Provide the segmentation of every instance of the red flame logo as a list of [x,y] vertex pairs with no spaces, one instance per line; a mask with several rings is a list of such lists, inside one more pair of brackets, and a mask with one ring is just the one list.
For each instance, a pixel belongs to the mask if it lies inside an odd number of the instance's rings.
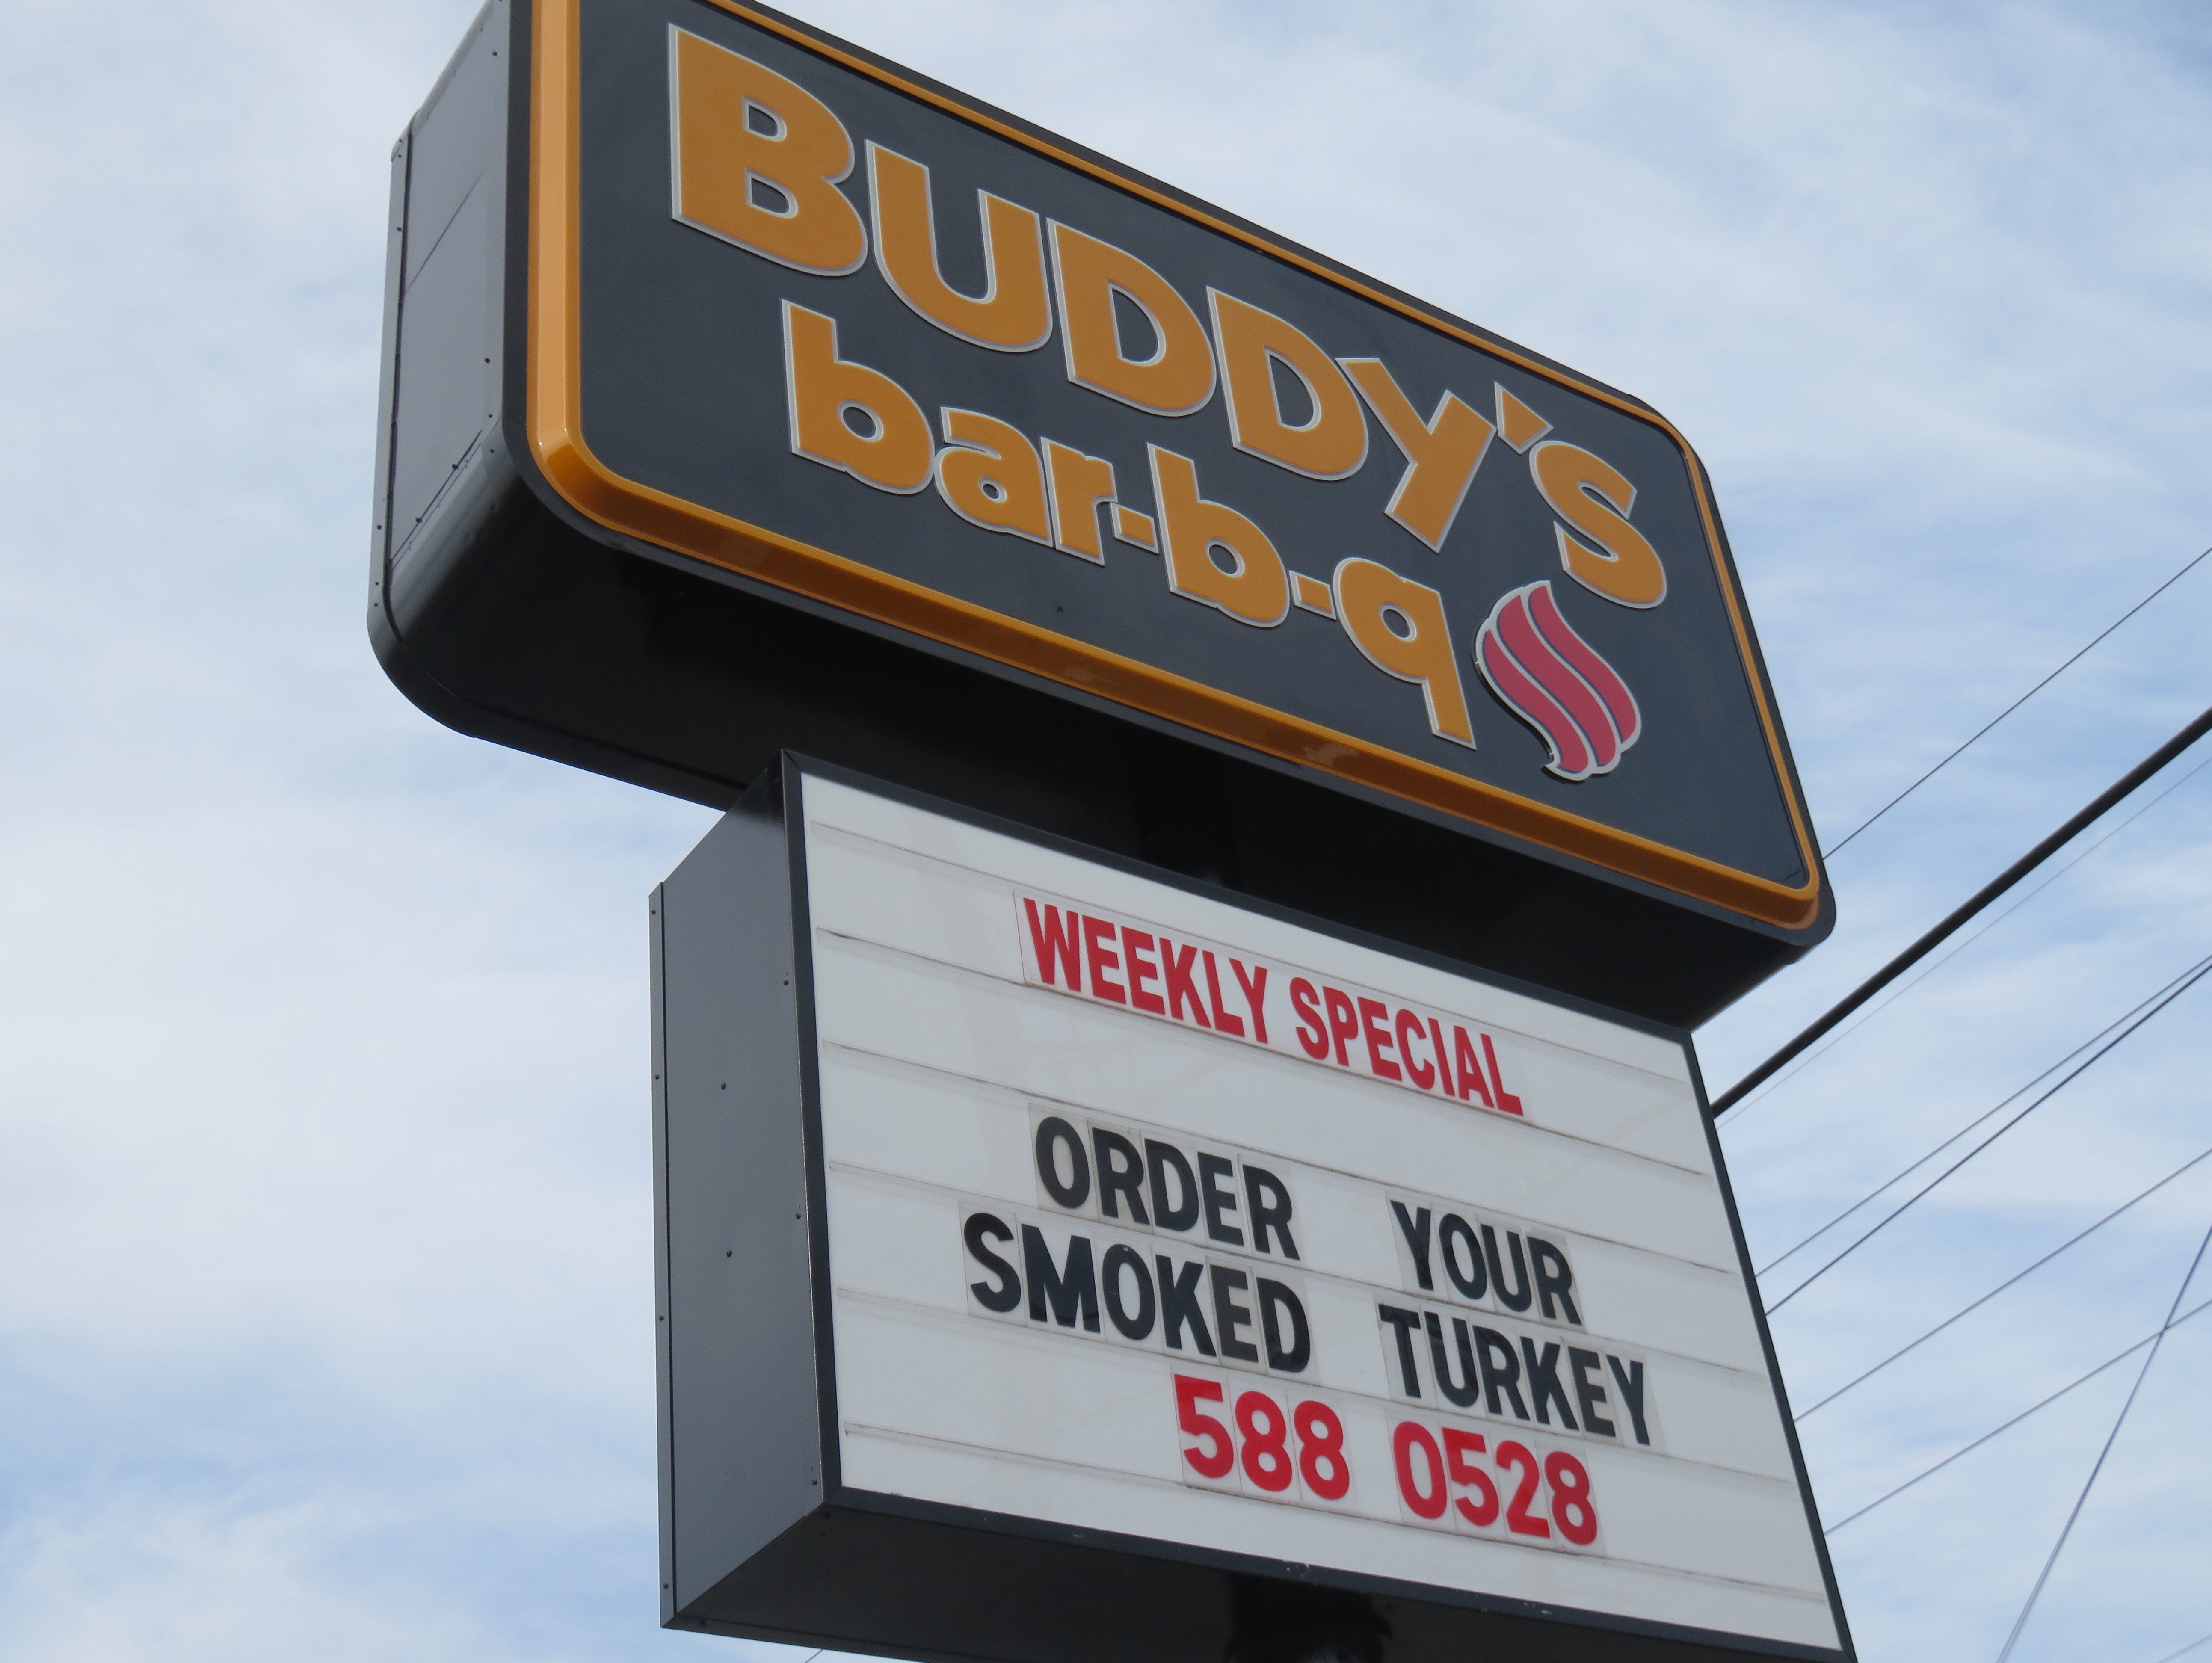
[[1579,780],[1611,771],[1641,733],[1641,713],[1621,677],[1566,624],[1547,580],[1510,592],[1499,599],[1480,632],[1475,655],[1479,667],[1496,695],[1544,738],[1552,752],[1547,769],[1566,780]]

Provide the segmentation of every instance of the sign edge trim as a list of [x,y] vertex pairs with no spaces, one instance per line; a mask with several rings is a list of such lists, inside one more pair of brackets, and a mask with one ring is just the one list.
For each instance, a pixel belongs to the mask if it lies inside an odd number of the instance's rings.
[[811,36],[738,0],[707,0],[717,9],[1064,164],[1294,265],[1312,276],[1656,427],[1681,451],[1774,774],[1808,879],[1794,888],[1577,815],[1014,618],[623,477],[598,459],[583,434],[580,374],[580,0],[535,0],[531,45],[525,423],[531,456],[550,489],[592,523],[1290,762],[1308,767],[1786,930],[1816,926],[1825,895],[1821,869],[1715,521],[1702,466],[1691,446],[1663,416],[1624,397],[1462,328],[1234,224]]

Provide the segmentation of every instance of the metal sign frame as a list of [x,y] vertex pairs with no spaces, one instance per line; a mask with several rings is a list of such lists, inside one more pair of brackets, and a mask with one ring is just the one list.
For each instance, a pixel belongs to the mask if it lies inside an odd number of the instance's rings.
[[[1723,773],[1773,780],[1758,872],[1578,813],[1581,786],[1547,780],[1542,801],[1416,756],[870,567],[855,554],[769,531],[621,476],[586,442],[578,105],[584,0],[491,0],[395,153],[370,634],[388,674],[425,711],[462,731],[722,807],[784,748],[838,759],[1296,905],[1667,1020],[1694,1024],[1826,936],[1835,907],[1703,468],[1665,420],[1632,399],[1126,168],[756,5],[697,0],[696,16],[751,31],[1023,158],[1225,248],[1457,354],[1471,349],[1641,435],[1676,469],[1682,567],[1697,580],[1716,684],[1741,685]],[[1327,872],[1303,859],[1316,840],[1346,857]],[[1661,777],[1702,803],[1692,768]],[[1531,736],[1511,720],[1484,731],[1525,747]]]
[[1302,766],[1311,767],[1785,928],[1804,928],[1820,913],[1823,874],[1753,640],[1702,464],[1676,428],[1647,406],[1350,274],[1113,165],[736,0],[707,0],[725,12],[971,124],[1281,260],[1311,276],[1620,411],[1662,432],[1679,452],[1692,483],[1701,525],[1806,873],[1804,883],[1786,886],[1577,815],[964,601],[623,477],[597,458],[586,438],[580,336],[580,97],[579,0],[534,0],[526,410],[531,453],[546,479],[574,509],[599,525]]
[[[789,756],[654,893],[652,911],[664,1624],[672,1627],[887,1655],[1024,1663],[1102,1663],[1140,1654],[1170,1663],[1216,1663],[1252,1640],[1245,1626],[1254,1609],[1317,1610],[1319,1626],[1376,1648],[1393,1663],[1443,1663],[1474,1648],[1534,1654],[1572,1628],[1577,1655],[1607,1663],[1758,1656],[1848,1663],[1854,1654],[1764,1314],[1750,1302],[1841,1648],[1814,1648],[1462,1592],[852,1489],[842,1482],[805,810],[806,780],[818,778],[1417,962],[1404,948],[847,771]],[[1437,968],[1680,1044],[1701,1109],[1705,1089],[1688,1034],[1439,959]],[[1741,1275],[1755,1284],[1716,1132],[1701,1115]]]

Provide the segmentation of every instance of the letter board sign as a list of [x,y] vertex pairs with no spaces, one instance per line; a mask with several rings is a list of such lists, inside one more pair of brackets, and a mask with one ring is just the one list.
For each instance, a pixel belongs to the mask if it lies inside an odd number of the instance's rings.
[[836,650],[815,653],[816,689],[726,709],[700,604],[648,604],[618,584],[534,681],[521,665],[563,580],[549,524],[720,584],[1279,769],[1805,945],[1829,926],[1823,876],[1705,474],[1681,434],[1645,404],[955,94],[735,0],[495,0],[400,165],[375,631],[393,676],[446,719],[726,804],[752,774],[702,757],[730,731],[788,743],[802,705],[908,694],[840,682]]
[[790,764],[706,839],[654,897],[665,1615],[675,1625],[865,1651],[1047,1663],[1129,1656],[1219,1663],[1240,1581],[1271,1577],[1364,1601],[1395,1660],[1514,1654],[1574,1624],[1577,1657],[1846,1657],[1851,1653],[1686,1035],[1490,980],[811,764]]

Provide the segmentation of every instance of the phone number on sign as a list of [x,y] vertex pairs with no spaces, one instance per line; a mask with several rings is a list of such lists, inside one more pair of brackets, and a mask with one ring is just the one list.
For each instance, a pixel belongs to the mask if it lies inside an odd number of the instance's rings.
[[[1407,1418],[1392,1420],[1388,1435],[1400,1518],[1409,1524],[1543,1545],[1589,1550],[1598,1540],[1600,1520],[1587,1466],[1568,1449],[1541,1450],[1518,1438],[1497,1439],[1460,1427]],[[1329,1403],[1178,1373],[1173,1381],[1183,1480],[1198,1487],[1232,1490],[1257,1497],[1342,1510],[1352,1493],[1353,1476],[1342,1417]]]

